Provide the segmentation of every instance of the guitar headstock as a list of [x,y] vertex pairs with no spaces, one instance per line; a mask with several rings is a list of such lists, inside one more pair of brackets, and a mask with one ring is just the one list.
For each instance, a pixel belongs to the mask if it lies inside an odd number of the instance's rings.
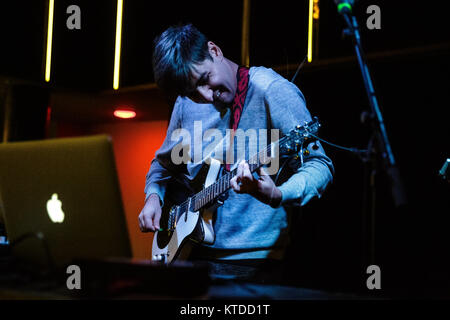
[[314,117],[311,121],[306,123],[302,125],[298,125],[293,129],[285,136],[287,138],[279,145],[280,153],[285,154],[292,154],[298,152],[302,146],[317,139],[310,134],[317,135],[320,124],[317,117]]

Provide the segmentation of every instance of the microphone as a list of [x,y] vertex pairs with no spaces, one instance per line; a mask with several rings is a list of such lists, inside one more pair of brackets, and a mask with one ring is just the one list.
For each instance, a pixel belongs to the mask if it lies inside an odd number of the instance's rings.
[[336,4],[338,13],[342,16],[344,20],[347,25],[347,29],[343,29],[343,36],[347,36],[352,35],[355,37],[357,43],[359,43],[359,34],[357,30],[357,24],[356,20],[352,15],[352,11],[355,0],[334,0],[335,4]]
[[343,15],[350,14],[351,14],[353,6],[355,1],[353,0],[334,0],[338,10],[338,13]]

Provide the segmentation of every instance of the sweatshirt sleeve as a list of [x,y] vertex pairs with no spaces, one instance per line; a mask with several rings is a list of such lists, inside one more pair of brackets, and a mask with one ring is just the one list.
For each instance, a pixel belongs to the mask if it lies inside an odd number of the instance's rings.
[[[309,152],[307,156],[303,155],[303,163],[288,180],[283,183],[279,188],[282,194],[282,200],[280,205],[291,205],[302,206],[309,202],[313,197],[321,197],[327,186],[332,180],[334,171],[334,167],[330,158],[326,154],[319,141],[317,141],[306,146]],[[298,125],[301,125],[312,120],[310,113],[306,107],[304,96],[297,86],[283,78],[277,80],[270,84],[265,95],[265,103],[269,110],[273,128],[280,130],[280,135],[285,135]]]
[[155,158],[152,160],[150,168],[146,176],[146,181],[144,191],[146,195],[145,201],[152,194],[156,194],[160,197],[161,204],[163,204],[167,183],[173,175],[178,169],[171,160],[171,154],[172,148],[180,141],[173,141],[172,138],[174,131],[181,128],[181,122],[182,116],[181,112],[182,108],[181,105],[182,103],[180,98],[178,98],[174,106],[164,142],[155,154]]

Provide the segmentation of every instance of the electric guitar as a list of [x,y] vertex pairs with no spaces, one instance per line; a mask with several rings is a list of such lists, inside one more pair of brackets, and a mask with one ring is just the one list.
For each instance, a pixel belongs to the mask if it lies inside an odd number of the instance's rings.
[[[225,201],[227,192],[230,188],[230,180],[237,175],[237,168],[223,174],[218,179],[222,166],[218,160],[210,159],[210,166],[204,165],[194,179],[188,183],[168,183],[160,221],[160,230],[155,232],[152,245],[152,260],[168,264],[176,260],[187,260],[193,243],[201,243],[212,244],[215,240],[213,225],[213,211]],[[270,144],[266,149],[259,152],[249,159],[249,168],[252,173],[264,164],[268,163],[271,157],[278,156],[291,157],[299,153],[302,157],[303,146],[316,140],[315,136],[320,126],[316,116],[313,120],[301,126],[299,125],[277,141]],[[274,155],[277,146],[279,155]],[[189,185],[199,185],[198,189]]]

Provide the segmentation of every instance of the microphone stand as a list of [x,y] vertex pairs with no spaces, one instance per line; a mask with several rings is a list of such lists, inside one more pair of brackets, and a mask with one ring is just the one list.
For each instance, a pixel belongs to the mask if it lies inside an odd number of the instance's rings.
[[351,36],[353,41],[359,66],[361,72],[371,111],[370,117],[373,131],[368,145],[367,152],[362,158],[366,168],[366,178],[364,197],[364,204],[363,217],[364,231],[369,233],[369,264],[375,264],[375,225],[376,203],[376,190],[375,179],[378,155],[381,155],[383,162],[383,167],[386,172],[391,184],[391,191],[394,203],[397,208],[406,204],[406,197],[404,189],[390,144],[388,138],[382,115],[374,89],[371,77],[361,45],[360,36],[356,19],[350,12],[345,11],[341,13],[347,25],[347,29],[344,30],[344,35]]

